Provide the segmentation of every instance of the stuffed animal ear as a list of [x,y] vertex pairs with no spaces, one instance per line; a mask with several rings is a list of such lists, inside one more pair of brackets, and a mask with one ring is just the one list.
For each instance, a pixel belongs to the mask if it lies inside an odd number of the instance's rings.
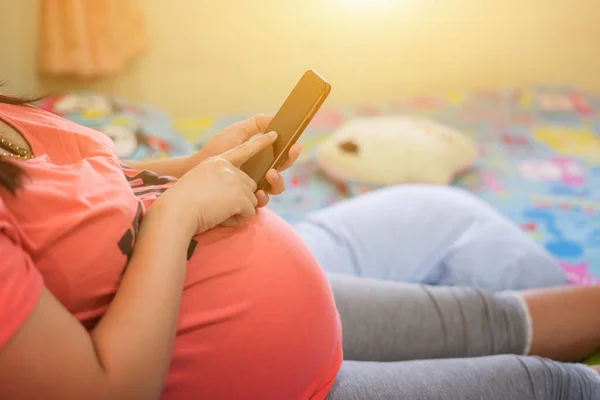
[[360,183],[375,186],[379,186],[408,183],[449,184],[456,175],[471,167],[476,160],[478,152],[476,145],[469,137],[458,131],[434,121],[417,117],[372,117],[352,120],[337,129],[329,139],[320,144],[317,152],[318,164],[324,174],[338,183]]

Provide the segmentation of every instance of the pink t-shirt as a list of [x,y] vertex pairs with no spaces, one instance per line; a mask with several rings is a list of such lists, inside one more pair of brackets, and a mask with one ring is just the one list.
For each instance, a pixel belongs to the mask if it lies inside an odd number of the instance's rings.
[[[342,361],[340,322],[329,286],[319,266],[303,243],[288,225],[270,212],[263,210],[246,226],[238,229],[218,228],[193,238],[188,249],[188,267],[172,361],[162,399],[202,398],[261,399],[325,399]],[[0,189],[0,308],[0,348],[12,337],[34,308],[44,285],[88,330],[93,328],[109,306],[134,247],[137,232],[145,212],[155,199],[176,181],[172,178],[125,168],[114,154],[110,140],[101,134],[38,109],[0,104],[0,118],[20,132],[31,145],[36,159],[20,162],[28,175],[16,197]]]

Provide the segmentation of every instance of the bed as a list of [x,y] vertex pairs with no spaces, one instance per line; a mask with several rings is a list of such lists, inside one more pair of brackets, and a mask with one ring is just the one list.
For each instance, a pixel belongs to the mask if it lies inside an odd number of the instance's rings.
[[[470,191],[490,203],[548,249],[559,260],[573,284],[600,284],[600,97],[572,87],[551,86],[523,88],[417,97],[386,103],[324,109],[318,114],[301,140],[305,150],[299,163],[285,174],[289,190],[284,195],[273,199],[269,207],[289,221],[299,220],[306,213],[371,189],[360,185],[336,186],[318,174],[313,161],[315,147],[337,127],[353,117],[398,114],[417,114],[430,117],[459,129],[472,137],[480,146],[481,156],[476,168],[458,179],[454,184]],[[174,120],[161,110],[91,93],[71,93],[45,99],[40,106],[82,124],[103,131],[113,139],[120,156],[139,159],[158,158],[189,153],[199,148],[211,134],[232,123],[252,115],[208,116]]]

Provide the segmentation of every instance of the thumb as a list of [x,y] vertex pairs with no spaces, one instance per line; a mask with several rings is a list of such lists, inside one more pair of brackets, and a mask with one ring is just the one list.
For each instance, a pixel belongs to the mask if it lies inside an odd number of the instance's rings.
[[222,154],[222,157],[229,161],[233,166],[239,167],[251,158],[267,147],[274,143],[277,137],[277,132],[270,132],[270,133],[259,135]]

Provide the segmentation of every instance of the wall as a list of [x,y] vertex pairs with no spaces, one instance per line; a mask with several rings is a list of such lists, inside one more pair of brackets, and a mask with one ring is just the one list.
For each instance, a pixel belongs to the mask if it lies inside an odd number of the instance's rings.
[[7,87],[2,88],[2,92],[30,95],[37,93],[39,89],[39,84],[37,80],[35,62],[36,58],[37,22],[38,17],[36,4],[38,0],[0,0],[0,81],[6,81]]
[[[413,94],[545,82],[569,82],[600,92],[600,46],[596,44],[600,33],[600,1],[596,0],[286,0],[180,0],[167,3],[163,0],[139,0],[147,17],[152,46],[149,52],[120,77],[95,83],[92,88],[159,105],[180,116],[213,112],[234,112],[247,109],[271,111],[276,108],[305,68],[316,68],[333,83],[331,103],[353,103],[371,100],[387,100]],[[34,15],[34,0],[3,1],[2,9],[8,8],[9,15],[0,12],[0,49],[2,56],[0,75],[24,90],[45,91],[85,86],[57,80],[34,81],[31,64],[35,51],[35,33],[28,14]],[[16,42],[5,36],[9,33],[21,36]]]

